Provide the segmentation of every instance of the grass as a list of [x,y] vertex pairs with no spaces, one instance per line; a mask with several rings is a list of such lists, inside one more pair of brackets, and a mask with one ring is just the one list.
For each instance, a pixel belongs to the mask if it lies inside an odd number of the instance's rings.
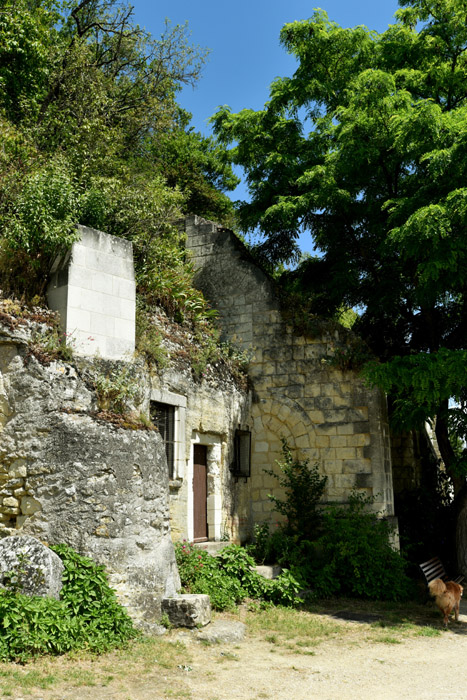
[[[183,673],[180,669],[189,663],[190,657],[183,643],[159,638],[145,638],[129,644],[127,648],[114,651],[99,657],[91,654],[82,652],[58,657],[41,657],[23,666],[10,663],[0,663],[0,698],[6,698],[30,695],[31,691],[39,689],[60,691],[65,688],[90,687],[106,687],[110,685],[123,688],[129,683],[148,681],[152,683],[155,689],[159,685],[165,697],[191,697],[183,680]],[[163,675],[167,670],[172,677],[168,688]]]
[[[28,699],[39,695],[45,699],[61,697],[75,688],[82,688],[82,697],[99,696],[101,688],[115,697],[130,698],[139,697],[138,690],[150,687],[154,697],[167,698],[191,698],[190,678],[201,674],[215,684],[219,666],[242,665],[242,645],[216,650],[216,645],[199,643],[192,647],[179,639],[180,632],[173,630],[163,637],[147,638],[132,642],[125,648],[98,657],[84,653],[69,654],[62,657],[41,657],[23,666],[10,663],[0,663],[0,698],[8,700],[20,697]],[[246,622],[250,640],[256,640],[259,645],[267,644],[271,653],[291,656],[297,659],[318,654],[320,645],[361,646],[376,644],[397,645],[418,637],[436,637],[443,634],[440,614],[433,605],[408,604],[402,605],[337,599],[316,603],[308,608],[300,610],[270,606],[263,610],[248,610],[246,606],[229,615],[221,615]],[[449,629],[462,632],[462,628],[452,624]]]
[[313,655],[318,645],[339,638],[339,643],[357,644],[368,643],[399,644],[407,639],[417,637],[435,637],[442,634],[439,613],[433,606],[414,603],[406,604],[361,601],[349,599],[335,599],[315,603],[304,610],[276,607],[260,611],[249,611],[247,617],[248,626],[252,633],[261,635],[264,640],[271,644],[271,652],[281,647],[295,654]]

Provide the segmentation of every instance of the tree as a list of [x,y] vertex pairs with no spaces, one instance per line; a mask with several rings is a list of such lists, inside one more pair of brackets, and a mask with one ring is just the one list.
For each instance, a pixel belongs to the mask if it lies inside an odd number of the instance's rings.
[[[380,360],[366,367],[367,376],[393,396],[397,422],[409,429],[436,417],[436,433],[443,459],[456,490],[456,502],[463,513],[458,523],[467,522],[466,460],[459,459],[452,447],[450,430],[464,438],[467,434],[466,398],[467,374],[467,233],[467,148],[467,3],[463,0],[401,0],[395,23],[380,35],[362,26],[347,30],[330,21],[325,12],[318,11],[308,20],[284,25],[280,42],[300,63],[292,78],[277,78],[271,86],[270,100],[260,112],[244,110],[235,115],[223,107],[213,118],[215,131],[226,145],[236,142],[230,153],[234,162],[244,167],[252,201],[240,205],[239,216],[243,230],[258,231],[262,238],[255,251],[267,261],[290,261],[297,257],[297,238],[301,230],[308,230],[320,255],[304,263],[297,274],[315,312],[331,315],[343,307],[358,308],[361,315],[355,326]],[[467,572],[465,536],[458,550]]]
[[[194,205],[200,215],[213,215],[225,221],[232,219],[232,205],[223,191],[235,188],[236,181],[223,149],[212,139],[204,139],[189,128],[190,116],[179,107],[175,98],[182,86],[198,81],[207,52],[191,44],[187,25],[167,26],[158,40],[134,23],[132,6],[112,0],[0,0],[0,245],[1,289],[30,297],[45,290],[49,268],[56,255],[73,242],[76,223],[87,224],[133,240],[139,283],[149,285],[151,299],[167,300],[172,288],[194,294],[188,282],[191,275],[174,222]],[[181,154],[190,153],[191,168],[187,171]]]

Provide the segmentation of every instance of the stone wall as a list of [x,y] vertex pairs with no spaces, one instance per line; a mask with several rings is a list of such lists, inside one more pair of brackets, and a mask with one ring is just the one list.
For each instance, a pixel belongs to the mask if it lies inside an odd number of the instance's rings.
[[75,354],[113,359],[130,359],[135,349],[135,305],[136,291],[131,242],[82,226],[77,226],[81,238],[73,244],[70,252],[55,261],[47,294],[50,308],[59,312],[61,325],[67,344],[71,345]]
[[285,319],[272,281],[252,260],[247,250],[231,231],[194,216],[186,219],[184,226],[196,270],[195,283],[220,313],[220,324],[225,338],[251,354],[250,369],[254,397],[250,421],[252,432],[251,478],[237,482],[237,525],[240,538],[250,536],[253,523],[273,519],[268,493],[279,495],[277,481],[266,473],[281,456],[281,437],[285,438],[300,457],[319,463],[321,471],[328,476],[326,498],[344,502],[353,488],[375,498],[374,507],[389,516],[394,515],[390,450],[385,398],[377,391],[368,389],[354,372],[338,370],[329,362],[343,339],[338,330],[307,336],[299,334]]
[[193,449],[195,444],[206,445],[208,466],[207,483],[207,515],[209,540],[217,540],[236,535],[235,520],[236,503],[235,492],[235,481],[230,472],[230,466],[233,460],[233,450],[235,430],[248,426],[251,406],[249,393],[240,390],[232,382],[216,383],[202,380],[194,381],[190,373],[167,369],[151,377],[150,398],[175,406],[178,425],[176,432],[176,454],[174,479],[170,481],[171,530],[174,540],[193,540]]
[[[97,397],[82,378],[92,365],[92,361],[82,361],[74,366],[57,361],[44,366],[29,354],[30,329],[24,327],[13,331],[0,324],[0,535],[30,534],[49,544],[65,542],[108,567],[112,583],[134,616],[153,622],[159,618],[161,597],[175,593],[180,584],[170,534],[169,519],[167,467],[162,442],[158,432],[126,430],[94,418]],[[142,387],[148,380],[141,376]]]

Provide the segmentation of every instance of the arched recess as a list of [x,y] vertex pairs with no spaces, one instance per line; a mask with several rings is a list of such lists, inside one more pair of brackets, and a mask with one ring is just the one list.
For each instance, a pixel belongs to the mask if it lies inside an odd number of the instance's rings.
[[253,420],[251,466],[251,509],[252,521],[256,523],[269,521],[273,523],[281,520],[280,516],[273,511],[273,504],[267,495],[271,494],[282,498],[284,494],[277,479],[266,471],[280,472],[276,463],[282,459],[282,439],[286,440],[294,455],[299,459],[309,459],[311,463],[317,460],[319,453],[315,445],[315,428],[306,411],[294,401],[282,396],[280,401],[276,400],[260,402],[254,405],[252,411]]

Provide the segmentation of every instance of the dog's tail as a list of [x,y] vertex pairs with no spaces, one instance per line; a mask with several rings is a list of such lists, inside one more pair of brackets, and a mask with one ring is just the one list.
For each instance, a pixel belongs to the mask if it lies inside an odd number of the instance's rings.
[[435,597],[441,595],[446,592],[447,588],[443,580],[439,578],[436,578],[429,582],[428,586],[431,596]]

